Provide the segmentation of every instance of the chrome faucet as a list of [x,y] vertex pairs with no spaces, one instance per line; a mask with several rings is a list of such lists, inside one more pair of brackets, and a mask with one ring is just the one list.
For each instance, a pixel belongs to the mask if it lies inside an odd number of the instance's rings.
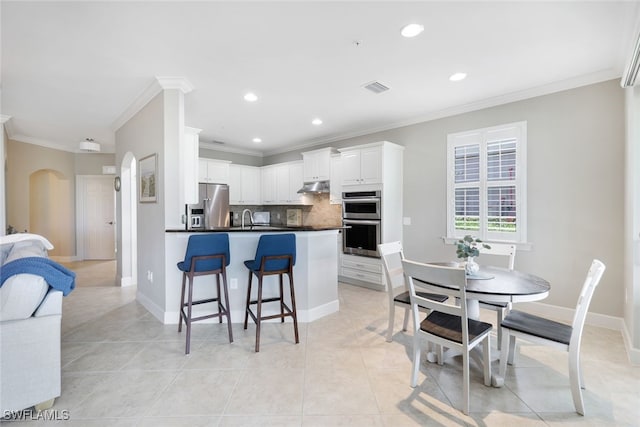
[[245,228],[245,213],[249,212],[249,221],[252,226],[253,224],[253,215],[251,210],[249,209],[244,209],[242,213],[241,226],[243,228]]

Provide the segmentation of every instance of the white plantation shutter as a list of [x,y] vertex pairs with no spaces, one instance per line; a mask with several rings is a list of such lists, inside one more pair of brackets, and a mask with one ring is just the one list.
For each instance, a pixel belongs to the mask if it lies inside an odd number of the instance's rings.
[[526,121],[512,124],[448,135],[448,193],[448,237],[457,238],[470,234],[485,240],[520,242],[526,242]]

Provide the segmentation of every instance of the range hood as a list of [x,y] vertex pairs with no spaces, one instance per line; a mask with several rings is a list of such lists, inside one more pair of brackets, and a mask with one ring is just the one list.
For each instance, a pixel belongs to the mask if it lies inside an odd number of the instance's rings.
[[322,193],[329,193],[330,189],[329,180],[324,180],[326,181],[306,182],[304,183],[301,189],[296,192],[298,193],[313,193],[317,194]]

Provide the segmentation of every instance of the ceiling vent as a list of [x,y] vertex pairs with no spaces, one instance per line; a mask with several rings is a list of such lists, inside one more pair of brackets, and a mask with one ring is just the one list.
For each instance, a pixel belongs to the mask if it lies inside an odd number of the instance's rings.
[[368,83],[363,86],[366,89],[376,94],[378,94],[389,90],[390,88],[387,86],[377,81],[373,81],[373,82]]

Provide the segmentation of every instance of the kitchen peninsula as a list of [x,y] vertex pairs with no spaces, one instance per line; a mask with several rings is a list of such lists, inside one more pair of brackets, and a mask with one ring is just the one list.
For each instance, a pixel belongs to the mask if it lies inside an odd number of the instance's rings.
[[[167,259],[175,259],[174,264],[167,263],[165,272],[166,282],[167,311],[163,314],[164,324],[178,323],[178,316],[182,275],[175,264],[184,259],[189,236],[193,234],[225,232],[229,234],[231,259],[227,274],[232,323],[242,323],[244,319],[248,278],[248,271],[242,262],[254,258],[259,238],[262,234],[287,232],[295,234],[297,254],[294,269],[294,280],[298,318],[298,322],[310,322],[337,311],[339,307],[337,287],[338,281],[338,251],[337,238],[340,227],[292,227],[256,226],[252,227],[235,227],[219,230],[201,230],[167,229],[165,235]],[[209,276],[195,277],[194,300],[215,293],[214,279]],[[277,277],[266,277],[265,282],[265,297],[278,291]],[[276,311],[277,306],[270,307],[266,305],[264,309]],[[197,317],[199,308],[194,306],[195,315]]]

